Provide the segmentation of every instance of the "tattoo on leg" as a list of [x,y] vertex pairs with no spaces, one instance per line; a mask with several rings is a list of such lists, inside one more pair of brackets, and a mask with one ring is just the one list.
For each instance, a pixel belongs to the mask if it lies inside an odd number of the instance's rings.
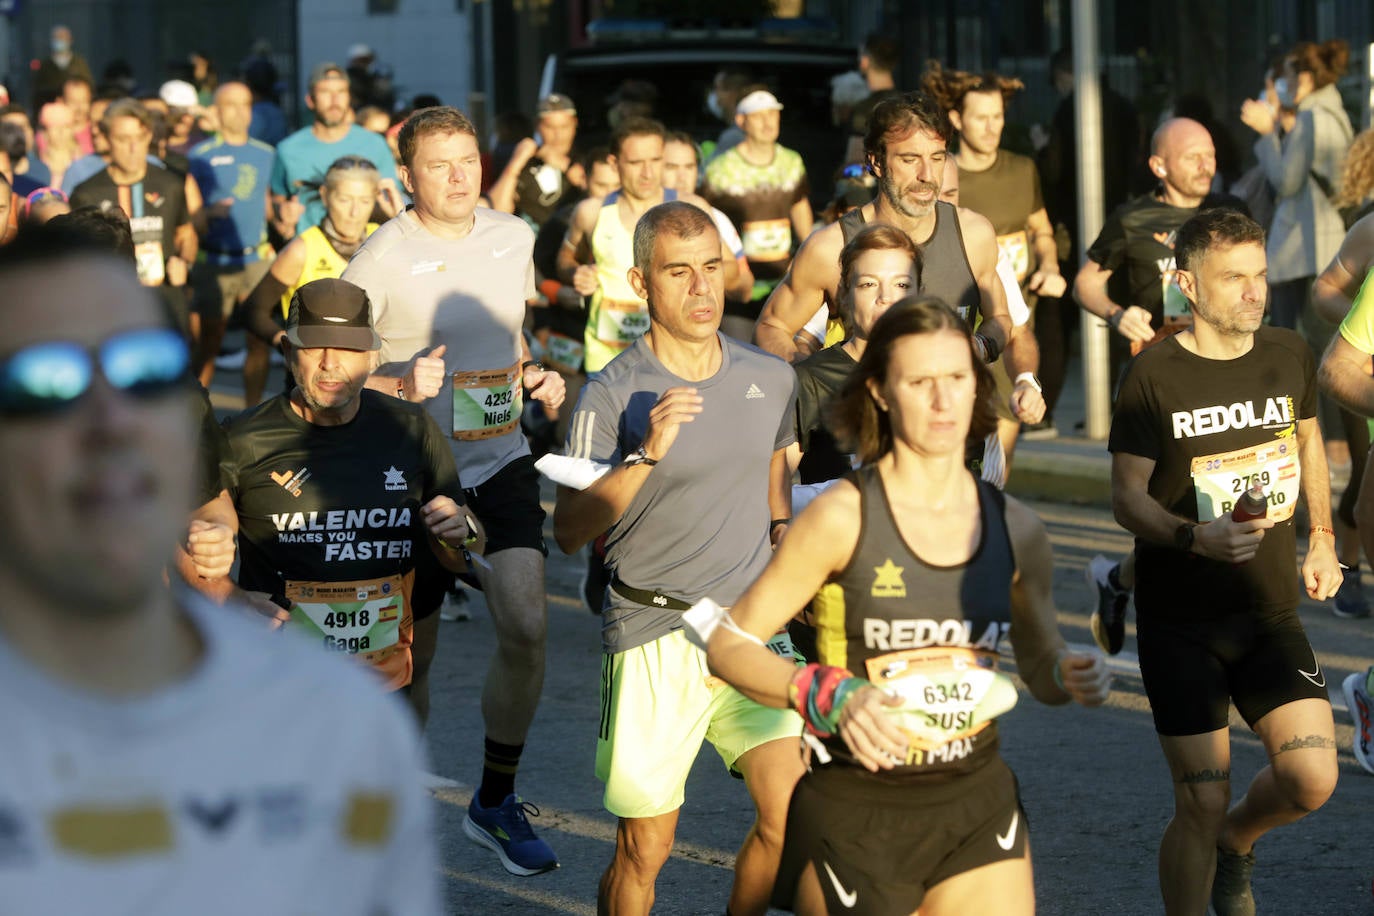
[[1186,772],[1176,781],[1180,784],[1190,784],[1224,782],[1229,781],[1229,770],[1221,769],[1203,769],[1198,771]]
[[1297,749],[1316,748],[1336,750],[1337,746],[1334,739],[1321,735],[1312,734],[1305,737],[1295,736],[1281,744],[1275,753],[1275,755],[1288,751]]

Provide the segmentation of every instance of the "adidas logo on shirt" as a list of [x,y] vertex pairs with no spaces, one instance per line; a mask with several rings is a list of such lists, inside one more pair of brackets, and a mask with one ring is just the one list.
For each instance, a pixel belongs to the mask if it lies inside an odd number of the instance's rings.
[[760,399],[765,397],[765,393],[755,384],[751,383],[745,395],[746,399]]

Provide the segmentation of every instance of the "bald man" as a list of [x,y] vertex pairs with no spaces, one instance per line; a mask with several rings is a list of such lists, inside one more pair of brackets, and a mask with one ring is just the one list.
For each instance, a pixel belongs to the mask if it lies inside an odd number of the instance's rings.
[[[214,94],[214,107],[220,127],[217,135],[191,148],[188,158],[191,173],[206,204],[192,218],[201,240],[202,257],[191,273],[197,303],[192,318],[192,332],[197,342],[196,369],[202,384],[208,388],[214,375],[214,363],[229,315],[265,274],[269,261],[266,240],[269,183],[275,156],[273,148],[249,137],[253,99],[251,91],[243,82],[223,83]],[[265,377],[268,357],[266,346],[250,337],[250,351],[243,368],[245,379]],[[248,390],[261,391],[261,381]]]
[[[1154,134],[1148,166],[1160,183],[1153,192],[1130,201],[1114,210],[1087,254],[1087,261],[1076,277],[1074,292],[1081,307],[1107,321],[1114,331],[1112,354],[1114,370],[1129,352],[1138,352],[1144,346],[1191,323],[1187,303],[1175,283],[1174,238],[1178,227],[1197,212],[1208,196],[1216,169],[1215,148],[1210,134],[1202,124],[1187,118],[1174,118],[1161,125]],[[1208,204],[1231,205],[1240,201],[1228,197]]]
[[[1154,134],[1147,166],[1159,182],[1155,190],[1121,205],[1109,216],[1076,279],[1073,292],[1081,308],[1105,320],[1111,328],[1111,377],[1115,380],[1128,357],[1192,324],[1188,303],[1175,281],[1174,243],[1178,228],[1202,209],[1220,205],[1249,213],[1243,202],[1231,195],[1210,193],[1217,167],[1213,139],[1203,124],[1187,118],[1174,118],[1163,123]],[[1099,602],[1090,626],[1100,648],[1112,655],[1120,651],[1123,643],[1126,606],[1134,581],[1134,554],[1128,554],[1118,565],[1097,554],[1087,568],[1088,581],[1098,590]]]

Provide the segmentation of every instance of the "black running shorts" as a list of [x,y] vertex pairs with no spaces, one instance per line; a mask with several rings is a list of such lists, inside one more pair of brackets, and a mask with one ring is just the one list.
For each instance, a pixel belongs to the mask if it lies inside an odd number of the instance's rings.
[[487,539],[485,551],[488,555],[510,548],[523,547],[537,550],[545,556],[549,555],[542,528],[546,515],[540,503],[540,476],[529,454],[512,461],[477,487],[464,490],[467,503],[485,528]]
[[1168,736],[1199,735],[1227,728],[1231,701],[1251,728],[1270,711],[1291,702],[1308,698],[1329,700],[1325,675],[1313,653],[1295,609],[1261,613],[1239,612],[1213,618],[1202,617],[1183,622],[1158,619],[1145,614],[1138,615],[1137,640],[1140,670],[1158,734]]
[[442,605],[448,590],[454,585],[455,574],[442,566],[434,554],[426,536],[416,546],[416,558],[414,582],[412,592],[412,617],[417,622],[423,620],[437,612]]
[[982,866],[1027,855],[1027,824],[1014,774],[1000,757],[995,757],[975,773],[932,785],[893,781],[842,763],[812,769],[797,785],[790,804],[782,859],[773,895],[772,905],[791,910],[798,881],[807,865],[814,864],[830,913],[860,916],[908,916],[920,906],[928,889],[947,879]]

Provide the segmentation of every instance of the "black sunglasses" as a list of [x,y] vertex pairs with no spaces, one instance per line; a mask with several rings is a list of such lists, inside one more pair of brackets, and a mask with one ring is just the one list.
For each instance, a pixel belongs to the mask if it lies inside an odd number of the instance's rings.
[[57,414],[73,405],[91,389],[97,365],[102,376],[113,388],[138,399],[154,399],[186,385],[191,356],[182,334],[168,328],[145,328],[113,334],[93,348],[70,341],[49,341],[32,344],[0,359],[0,415],[12,417],[34,417]]

